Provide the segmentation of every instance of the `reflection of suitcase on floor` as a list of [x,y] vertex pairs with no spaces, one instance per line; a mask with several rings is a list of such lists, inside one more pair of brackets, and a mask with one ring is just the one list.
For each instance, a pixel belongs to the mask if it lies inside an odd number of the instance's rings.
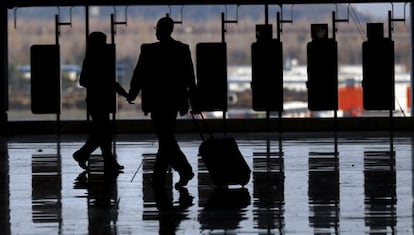
[[[199,154],[207,168],[214,183],[218,186],[240,185],[244,186],[249,182],[251,171],[247,163],[243,157],[234,138],[229,137],[219,138],[214,138],[210,132],[210,139],[205,140],[201,133],[203,141],[199,148]],[[203,117],[203,122],[207,122],[204,119]]]

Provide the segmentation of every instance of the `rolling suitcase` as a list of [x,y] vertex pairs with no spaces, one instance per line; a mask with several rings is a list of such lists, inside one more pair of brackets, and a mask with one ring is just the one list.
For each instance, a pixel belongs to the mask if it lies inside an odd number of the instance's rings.
[[[248,165],[239,149],[235,139],[231,137],[214,138],[211,131],[206,128],[211,138],[205,139],[192,113],[192,117],[196,125],[200,132],[200,135],[203,141],[199,148],[199,154],[207,168],[210,175],[215,185],[219,187],[224,187],[232,185],[239,185],[243,186],[249,183],[251,171]],[[201,116],[205,126],[207,127],[206,121],[201,114]]]

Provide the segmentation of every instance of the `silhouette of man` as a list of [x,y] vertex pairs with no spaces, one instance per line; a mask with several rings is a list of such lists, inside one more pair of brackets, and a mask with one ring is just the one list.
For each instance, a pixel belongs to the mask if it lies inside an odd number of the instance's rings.
[[184,187],[193,178],[194,174],[192,168],[178,144],[175,138],[176,120],[178,112],[182,116],[188,112],[189,108],[189,96],[194,92],[195,84],[195,80],[193,64],[189,47],[187,44],[177,41],[171,37],[173,30],[174,23],[172,19],[168,17],[163,17],[157,22],[156,29],[156,36],[159,42],[141,45],[141,52],[131,80],[128,101],[133,101],[141,90],[142,109],[146,116],[149,112],[159,144],[159,147],[154,167],[153,180],[153,184],[164,184],[166,171],[169,165],[180,174],[180,179],[175,185],[175,187]]
[[87,162],[91,153],[99,147],[101,149],[104,160],[104,170],[117,171],[122,170],[124,167],[118,164],[112,153],[112,126],[110,120],[110,113],[115,111],[115,106],[116,92],[126,97],[128,94],[115,80],[115,75],[111,70],[113,60],[108,52],[108,48],[106,42],[106,35],[101,32],[94,32],[89,35],[85,58],[83,62],[82,69],[80,76],[80,85],[87,89],[87,96],[86,101],[87,105],[87,109],[91,117],[91,127],[90,134],[85,144],[77,151],[73,154],[73,158],[77,161],[80,167],[87,170]]

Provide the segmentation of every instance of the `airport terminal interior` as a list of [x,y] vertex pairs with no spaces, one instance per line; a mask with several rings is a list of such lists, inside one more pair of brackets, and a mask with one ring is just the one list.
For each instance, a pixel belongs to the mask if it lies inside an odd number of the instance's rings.
[[[411,2],[370,0],[344,1],[298,0],[239,0],[219,1],[185,0],[1,0],[0,7],[0,159],[0,234],[285,234],[414,234],[414,133],[412,84],[414,40]],[[79,79],[86,37],[102,23],[108,40],[106,45],[112,62],[107,67],[114,80],[127,89],[137,57],[139,43],[154,40],[154,21],[163,16],[174,18],[177,39],[190,44],[198,88],[198,109],[203,115],[185,115],[177,120],[176,140],[196,175],[183,187],[175,187],[181,176],[169,167],[162,187],[154,187],[154,166],[160,145],[149,117],[142,114],[140,96],[130,105],[124,98],[114,99],[110,124],[115,127],[110,149],[118,162],[126,168],[118,172],[104,170],[103,151],[98,149],[91,154],[85,171],[74,159],[74,153],[86,143],[92,121],[85,104],[86,89],[80,86]],[[241,155],[250,170],[247,181],[224,186],[217,183],[201,154],[201,145],[208,139],[227,139],[234,139]],[[326,9],[327,16],[311,22],[299,18],[302,12]],[[215,12],[215,20],[193,21],[194,15],[201,17],[209,10]],[[355,52],[348,40],[358,44],[357,56],[343,56],[342,51]],[[238,175],[242,171],[235,164],[225,170],[227,175]],[[213,156],[223,160],[230,156],[225,148]],[[139,14],[156,14],[149,22],[133,13]],[[294,48],[296,39],[303,47],[300,56]],[[362,13],[374,9],[382,15],[369,16]],[[254,12],[258,14],[258,18],[243,18]],[[52,7],[58,14],[49,14]],[[131,50],[131,39],[136,49]]]

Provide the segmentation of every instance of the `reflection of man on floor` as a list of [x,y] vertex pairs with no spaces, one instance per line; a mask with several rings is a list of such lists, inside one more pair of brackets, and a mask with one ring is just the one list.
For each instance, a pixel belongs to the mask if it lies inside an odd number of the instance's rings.
[[171,36],[174,23],[172,19],[168,17],[163,17],[158,22],[156,28],[156,36],[159,42],[141,45],[141,52],[131,81],[128,101],[133,101],[142,89],[142,109],[145,114],[150,113],[152,122],[159,142],[159,147],[156,160],[154,167],[154,175],[153,179],[156,184],[163,184],[166,170],[170,166],[179,173],[180,179],[175,186],[180,187],[186,186],[189,180],[193,178],[194,174],[192,168],[178,144],[175,138],[175,133],[177,113],[184,115],[189,111],[189,97],[195,86],[195,81],[194,70],[189,46],[173,39]]
[[193,202],[193,196],[190,195],[187,188],[182,187],[178,188],[179,196],[178,202],[174,201],[171,187],[159,186],[153,187],[154,197],[158,210],[159,230],[159,234],[175,234],[180,224],[183,220],[188,220],[188,208],[194,205]]

